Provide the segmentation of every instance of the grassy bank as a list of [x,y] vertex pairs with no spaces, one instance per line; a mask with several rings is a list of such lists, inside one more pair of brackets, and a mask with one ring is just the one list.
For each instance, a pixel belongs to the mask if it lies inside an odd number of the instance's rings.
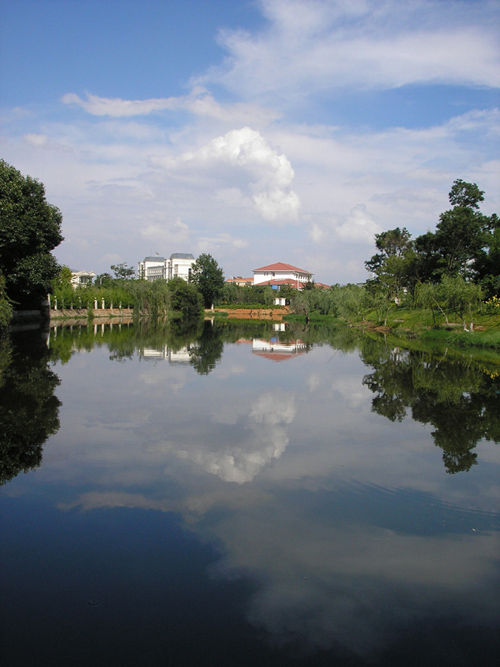
[[[442,315],[438,320],[430,310],[421,309],[417,310],[400,307],[392,312],[385,321],[383,328],[398,334],[416,336],[429,343],[463,348],[468,347],[479,347],[496,349],[500,350],[500,314],[491,314],[479,313],[475,315],[473,331],[465,331],[462,324],[453,313],[447,313],[448,321],[447,323]],[[380,324],[379,316],[373,311],[366,316],[365,320],[370,326],[375,327]]]
[[[443,320],[437,321],[430,310],[418,310],[401,307],[391,312],[387,319],[381,322],[379,314],[374,311],[367,314],[363,320],[356,321],[336,318],[330,315],[309,314],[309,321],[328,324],[341,323],[378,335],[379,334],[390,335],[395,344],[411,341],[419,341],[427,347],[449,347],[459,349],[491,350],[494,356],[500,359],[500,314],[478,314],[474,320],[474,328],[472,332],[464,331],[462,323],[457,321],[455,316],[448,314],[448,324]],[[291,314],[284,318],[288,321],[295,321],[306,322],[306,316]]]

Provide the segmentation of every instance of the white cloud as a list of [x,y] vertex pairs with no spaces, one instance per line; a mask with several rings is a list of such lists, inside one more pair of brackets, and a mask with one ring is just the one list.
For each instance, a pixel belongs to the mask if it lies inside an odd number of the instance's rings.
[[382,228],[373,220],[372,216],[368,213],[364,204],[359,204],[351,210],[349,215],[343,223],[335,228],[336,234],[343,240],[349,242],[370,244],[374,242],[374,235],[381,232]]
[[[226,133],[212,140],[197,150],[183,153],[179,158],[156,158],[152,163],[173,172],[203,172],[211,182],[225,183],[216,189],[216,196],[219,200],[229,193],[234,201],[244,199],[243,190],[247,190],[253,201],[257,212],[267,221],[282,223],[292,223],[298,220],[300,205],[299,197],[291,188],[295,173],[287,157],[273,149],[259,132],[248,127]],[[230,184],[231,179],[241,182],[240,188]]]
[[47,145],[48,141],[49,141],[47,136],[43,134],[28,133],[24,137],[25,141],[29,144],[34,146],[41,147]]
[[355,88],[385,89],[418,83],[495,86],[500,85],[500,61],[497,37],[497,8],[494,3],[482,3],[479,11],[474,5],[456,1],[442,3],[426,0],[416,3],[409,0],[370,0],[355,3],[332,0],[261,0],[261,6],[269,21],[267,28],[256,34],[239,31],[223,31],[218,39],[229,55],[223,67],[212,69],[201,81],[215,81],[245,96],[274,99],[286,105],[301,95],[305,86],[309,93]]
[[165,224],[153,223],[148,225],[140,230],[141,235],[145,238],[152,241],[156,244],[165,247],[178,244],[190,244],[190,237],[189,226],[178,217],[172,224]]
[[186,111],[196,116],[205,117],[227,122],[237,123],[245,123],[252,122],[258,125],[266,125],[279,118],[280,114],[271,109],[267,109],[254,104],[239,103],[232,105],[220,105],[208,91],[203,86],[195,86],[189,95],[179,97],[157,98],[141,100],[129,100],[118,98],[104,98],[86,92],[86,100],[74,93],[65,94],[61,100],[65,104],[79,107],[91,115],[96,116],[107,116],[115,118],[120,118],[149,115],[165,111],[177,112]]
[[[336,115],[338,95],[355,89],[357,104],[367,103],[361,90],[390,88],[408,83],[467,83],[484,86],[495,84],[498,56],[492,49],[495,3],[370,0],[262,0],[259,4],[268,24],[251,32],[223,31],[220,38],[229,55],[222,68],[213,69],[187,95],[162,97],[158,88],[140,100],[110,97],[69,93],[60,108],[43,115],[42,106],[5,112],[3,156],[22,171],[43,181],[50,201],[62,208],[65,241],[55,252],[62,263],[105,271],[100,259],[111,253],[119,261],[135,262],[153,249],[165,254],[175,251],[212,252],[228,275],[246,275],[277,247],[280,260],[301,265],[301,256],[320,283],[364,280],[364,262],[372,253],[366,250],[376,232],[404,224],[414,236],[433,228],[448,205],[447,193],[455,177],[474,182],[486,191],[485,214],[499,210],[498,163],[495,147],[500,125],[498,109],[455,110],[455,117],[423,115],[420,127],[405,127],[406,108],[416,101],[418,109],[430,88],[408,85],[399,98],[402,115],[391,114],[392,127],[384,117],[386,101],[382,93],[375,95],[379,106],[373,114],[378,130],[360,126],[356,107],[344,127]],[[459,103],[470,109],[465,87],[461,101],[451,97],[444,106]],[[217,98],[209,85],[223,84]],[[277,113],[286,107],[294,116]]]
[[209,236],[198,236],[198,248],[200,252],[207,252],[211,251],[215,248],[219,248],[221,246],[228,246],[237,249],[247,248],[248,244],[248,241],[242,238],[234,237],[228,233],[220,233],[220,234],[208,237]]

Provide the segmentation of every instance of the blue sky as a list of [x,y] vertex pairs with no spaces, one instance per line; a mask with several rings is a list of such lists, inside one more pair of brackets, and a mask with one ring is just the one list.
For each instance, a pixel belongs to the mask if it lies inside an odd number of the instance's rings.
[[316,280],[328,283],[364,280],[364,261],[374,253],[374,233],[404,225],[415,236],[435,227],[440,213],[449,207],[447,195],[455,178],[476,182],[485,192],[484,213],[500,212],[499,107],[500,61],[500,3],[483,0],[188,0],[1,0],[0,92],[3,159],[46,184],[47,198],[62,210],[64,241],[54,254],[72,268],[102,272],[118,261],[134,265],[146,255],[177,252],[212,253],[227,275],[251,276],[253,268],[281,260],[313,272]]

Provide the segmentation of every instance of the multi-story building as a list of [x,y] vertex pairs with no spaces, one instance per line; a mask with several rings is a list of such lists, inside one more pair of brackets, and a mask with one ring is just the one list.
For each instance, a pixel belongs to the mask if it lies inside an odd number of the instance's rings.
[[186,281],[190,281],[192,265],[195,261],[194,256],[190,253],[174,253],[167,259],[159,256],[151,257],[147,257],[142,261],[138,263],[138,277],[150,281],[158,279],[170,280],[175,277],[180,277]]
[[166,261],[165,265],[166,269],[166,279],[169,280],[175,277],[180,277],[189,283],[191,276],[191,272],[195,259],[193,255],[189,253],[173,253]]
[[88,286],[93,284],[93,280],[97,277],[95,273],[91,271],[72,271],[71,284],[75,289],[79,286]]
[[144,260],[138,263],[138,278],[152,281],[159,278],[165,279],[165,259],[159,256],[144,257]]
[[300,290],[303,289],[306,283],[312,280],[312,273],[301,269],[289,264],[279,262],[252,270],[254,274],[253,285],[269,285],[277,289],[281,286],[286,285]]

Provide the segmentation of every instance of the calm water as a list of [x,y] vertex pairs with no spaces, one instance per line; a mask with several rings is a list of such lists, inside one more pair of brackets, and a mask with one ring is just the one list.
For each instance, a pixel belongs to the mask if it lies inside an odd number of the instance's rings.
[[499,575],[500,367],[491,361],[474,361],[443,351],[436,355],[394,348],[380,340],[358,338],[349,330],[293,328],[276,333],[271,323],[248,326],[227,322],[188,330],[123,326],[51,330],[49,341],[39,332],[18,333],[0,345],[1,548],[1,656],[3,666],[291,666],[343,665],[496,666],[499,653]]

